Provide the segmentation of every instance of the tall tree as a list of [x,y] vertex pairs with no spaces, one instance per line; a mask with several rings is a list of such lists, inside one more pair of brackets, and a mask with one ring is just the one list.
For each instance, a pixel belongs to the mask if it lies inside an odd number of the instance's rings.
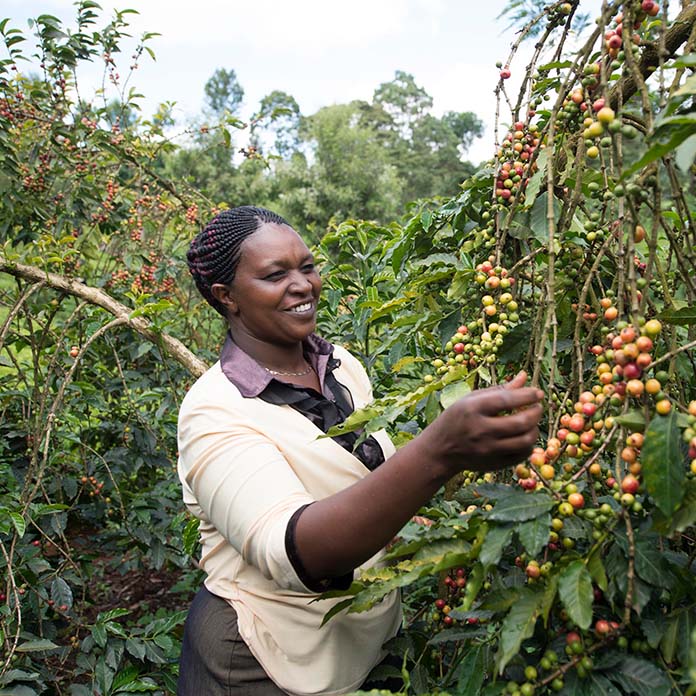
[[295,221],[299,221],[310,229],[316,228],[320,233],[332,217],[358,217],[372,219],[385,219],[389,215],[399,213],[402,184],[385,150],[375,138],[374,130],[360,123],[360,104],[353,102],[321,108],[316,114],[302,120],[301,137],[312,153],[310,160],[299,154],[288,163],[279,165],[276,170],[281,182],[281,202],[286,213]]
[[219,67],[208,80],[204,86],[205,100],[206,105],[210,112],[218,118],[222,117],[226,111],[233,115],[239,111],[244,95],[244,91],[237,78],[236,73],[233,69],[227,70]]
[[253,144],[259,149],[263,149],[264,141],[270,141],[270,148],[273,154],[277,154],[285,158],[292,154],[299,147],[299,131],[301,115],[298,103],[291,95],[283,91],[275,90],[261,100],[257,114],[253,117],[251,129]]
[[391,130],[407,139],[411,137],[413,125],[429,111],[433,105],[432,97],[421,87],[416,84],[413,75],[397,70],[392,81],[380,84],[375,91],[373,97],[373,103],[375,107],[383,109],[390,119],[389,126]]
[[474,166],[464,160],[465,154],[475,138],[483,133],[483,125],[476,115],[470,112],[447,112],[441,117],[434,116],[431,112],[433,100],[426,90],[418,85],[412,75],[398,70],[393,80],[378,86],[374,93],[372,104],[361,103],[360,118],[362,126],[373,129],[404,184],[404,201],[436,195],[455,195],[459,184],[472,173]]

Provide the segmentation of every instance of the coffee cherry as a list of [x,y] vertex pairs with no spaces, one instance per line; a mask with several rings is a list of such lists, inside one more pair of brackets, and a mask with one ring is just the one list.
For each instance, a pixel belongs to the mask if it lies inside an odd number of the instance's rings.
[[540,577],[541,573],[540,568],[536,562],[530,562],[525,569],[525,573],[529,578],[536,579]]
[[625,493],[634,494],[638,491],[639,487],[639,482],[637,478],[631,474],[627,474],[623,479],[621,483],[621,490]]
[[655,409],[658,414],[663,415],[667,415],[671,412],[672,405],[669,399],[665,398],[658,401],[655,405]]
[[569,502],[563,502],[559,504],[558,509],[559,514],[565,517],[571,517],[574,513],[574,509],[573,505]]
[[662,329],[662,325],[660,321],[654,319],[646,322],[643,328],[643,330],[647,336],[654,339],[660,333]]
[[571,493],[568,497],[568,501],[573,508],[577,510],[583,508],[585,503],[584,496],[580,493],[574,492],[576,493]]
[[595,632],[598,636],[602,637],[608,635],[612,630],[610,625],[608,621],[601,619],[595,623]]

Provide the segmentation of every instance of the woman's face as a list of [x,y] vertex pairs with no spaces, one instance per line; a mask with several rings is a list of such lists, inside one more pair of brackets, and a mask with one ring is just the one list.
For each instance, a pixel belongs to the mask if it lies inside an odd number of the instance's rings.
[[234,279],[229,287],[219,286],[226,289],[221,300],[228,310],[228,317],[233,331],[241,331],[260,341],[280,345],[290,345],[301,341],[315,330],[317,303],[321,289],[321,280],[315,268],[313,256],[300,236],[289,226],[272,223],[265,223],[242,243],[240,259]]

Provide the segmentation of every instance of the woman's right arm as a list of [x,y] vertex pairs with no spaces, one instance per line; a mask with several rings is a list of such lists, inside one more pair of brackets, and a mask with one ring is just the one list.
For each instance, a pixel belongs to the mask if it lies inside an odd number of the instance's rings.
[[543,393],[537,389],[524,387],[526,376],[521,372],[508,385],[474,391],[448,408],[418,436],[401,448],[376,470],[348,488],[307,507],[299,517],[295,530],[296,550],[307,573],[318,580],[341,576],[365,562],[387,544],[419,508],[452,476],[463,469],[483,472],[511,466],[523,460],[530,452],[538,437],[538,424],[542,411],[540,403]]

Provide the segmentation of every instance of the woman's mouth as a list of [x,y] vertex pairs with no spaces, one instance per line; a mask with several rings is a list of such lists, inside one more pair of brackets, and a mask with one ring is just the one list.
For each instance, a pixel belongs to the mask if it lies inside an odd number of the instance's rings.
[[288,309],[287,311],[293,313],[305,313],[313,310],[314,305],[313,302],[307,302]]

